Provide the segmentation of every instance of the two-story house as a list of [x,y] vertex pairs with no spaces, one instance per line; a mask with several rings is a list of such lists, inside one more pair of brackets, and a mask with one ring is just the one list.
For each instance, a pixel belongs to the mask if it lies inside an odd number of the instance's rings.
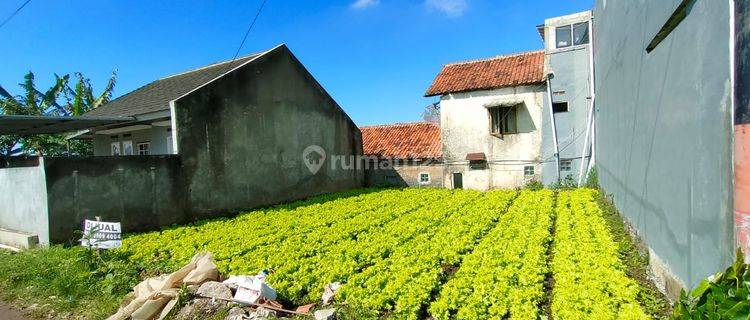
[[544,67],[545,56],[544,51],[534,51],[479,60],[446,64],[426,92],[425,97],[440,96],[441,130],[445,168],[444,186],[450,188],[464,188],[482,190],[494,188],[512,188],[519,187],[532,180],[540,180],[543,115],[543,109],[546,91]]

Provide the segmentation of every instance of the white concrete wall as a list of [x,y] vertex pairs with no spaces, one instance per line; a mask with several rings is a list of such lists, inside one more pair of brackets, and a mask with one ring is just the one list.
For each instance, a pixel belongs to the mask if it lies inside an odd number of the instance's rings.
[[[529,180],[539,179],[541,167],[537,165],[540,159],[543,98],[547,88],[540,86],[524,86],[462,93],[448,94],[441,97],[441,127],[444,155],[446,166],[445,187],[453,188],[452,173],[462,171],[464,188],[482,190],[494,188],[513,188],[522,186]],[[525,106],[517,112],[518,134],[506,134],[502,138],[490,135],[490,117],[486,106],[499,101],[511,101],[522,100]],[[487,157],[488,165],[486,170],[470,170],[466,158],[467,153],[483,152]],[[535,165],[535,176],[524,177],[524,169],[526,165]]]
[[40,157],[38,166],[30,167],[0,168],[0,228],[33,234],[39,236],[39,243],[43,245],[49,245],[49,227],[47,193],[43,161]]

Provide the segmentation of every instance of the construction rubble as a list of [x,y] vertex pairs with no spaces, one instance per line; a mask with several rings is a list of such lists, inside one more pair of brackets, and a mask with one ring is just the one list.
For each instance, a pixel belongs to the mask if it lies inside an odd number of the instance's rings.
[[[285,309],[283,305],[276,301],[276,291],[264,282],[269,272],[264,270],[254,276],[238,275],[223,279],[214,263],[212,253],[202,252],[194,256],[189,263],[182,268],[170,274],[147,279],[135,286],[132,292],[125,297],[118,311],[106,320],[164,320],[171,319],[178,320],[212,318],[230,320],[259,320],[289,317],[303,317],[319,320],[331,320],[336,318],[336,310],[330,306],[312,312],[318,304],[310,304],[298,307],[294,310]],[[333,283],[326,286],[322,296],[322,305],[329,305],[341,283]]]

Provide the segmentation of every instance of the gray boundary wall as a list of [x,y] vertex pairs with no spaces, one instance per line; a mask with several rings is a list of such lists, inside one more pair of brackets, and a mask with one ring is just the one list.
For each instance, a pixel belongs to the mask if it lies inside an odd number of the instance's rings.
[[730,48],[730,1],[694,1],[685,19],[649,54],[645,48],[682,1],[678,0],[661,1],[597,0],[594,11],[597,120],[597,167],[601,185],[657,257],[668,271],[683,285],[693,287],[703,278],[721,270],[730,263],[734,253],[732,210],[732,111]]
[[26,159],[0,159],[1,164],[0,169],[0,229],[5,229],[13,231],[37,235],[40,244],[49,244],[49,231],[47,197],[44,164],[41,158],[34,157]]
[[46,183],[49,202],[50,237],[53,243],[71,242],[77,238],[75,230],[82,230],[83,220],[98,217],[103,221],[121,222],[124,231],[131,232],[151,230],[177,223],[185,223],[195,219],[184,200],[186,189],[182,176],[180,157],[172,155],[161,156],[103,157],[59,157],[45,158]]

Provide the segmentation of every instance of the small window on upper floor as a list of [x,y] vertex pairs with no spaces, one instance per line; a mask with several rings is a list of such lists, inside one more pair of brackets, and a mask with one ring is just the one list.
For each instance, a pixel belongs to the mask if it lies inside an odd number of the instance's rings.
[[583,45],[589,43],[589,27],[587,21],[582,23],[578,23],[573,25],[573,45]]
[[491,124],[490,133],[493,135],[500,136],[506,134],[512,134],[517,133],[517,106],[512,107],[493,107],[488,109],[490,116],[490,126]]
[[564,48],[572,46],[584,45],[589,43],[589,26],[588,22],[584,22],[571,25],[560,26],[556,28],[556,48]]
[[568,112],[568,102],[554,102],[552,108],[553,106],[553,113],[559,113]]

